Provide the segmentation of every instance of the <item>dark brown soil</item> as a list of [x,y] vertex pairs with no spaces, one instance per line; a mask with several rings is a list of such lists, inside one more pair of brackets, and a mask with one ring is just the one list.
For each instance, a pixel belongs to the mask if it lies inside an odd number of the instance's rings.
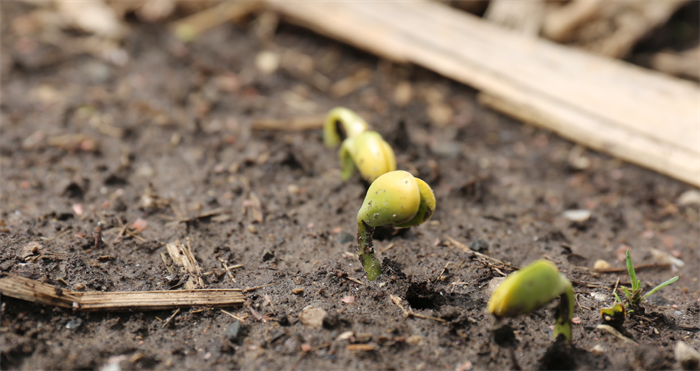
[[[0,217],[5,225],[0,236],[0,270],[73,290],[130,291],[179,289],[183,276],[169,273],[161,256],[167,243],[189,237],[209,288],[244,288],[271,284],[248,293],[248,307],[225,309],[245,319],[241,331],[232,326],[235,320],[217,309],[183,310],[163,329],[163,321],[174,312],[82,313],[1,297],[0,352],[1,369],[160,369],[252,369],[261,370],[366,369],[428,370],[477,369],[677,369],[672,349],[680,339],[699,349],[700,296],[698,207],[677,205],[676,199],[691,186],[597,153],[584,153],[591,165],[579,171],[568,161],[574,144],[542,130],[516,122],[477,105],[475,91],[417,67],[390,63],[297,28],[282,24],[272,40],[257,40],[249,24],[220,26],[190,45],[176,41],[166,27],[134,23],[124,46],[130,59],[123,67],[38,42],[32,48],[6,29],[11,18],[25,11],[23,4],[3,2]],[[251,130],[252,120],[321,114],[339,104],[360,112],[395,148],[399,168],[411,170],[434,187],[438,207],[430,223],[375,242],[386,271],[376,282],[367,282],[354,255],[355,217],[367,187],[357,177],[342,183],[336,151],[324,148],[320,130],[293,132]],[[511,329],[494,341],[486,305],[490,280],[512,270],[489,266],[450,244],[446,236],[485,248],[485,254],[520,266],[544,257],[554,260],[575,284],[577,300],[572,350],[552,344],[552,312],[546,309],[508,322]],[[611,289],[617,280],[629,284],[626,274],[593,274],[588,271],[599,258],[623,268],[617,258],[620,245],[628,245],[636,265],[657,263],[649,249],[677,254],[687,264],[678,271],[657,268],[638,272],[646,290],[678,273],[680,281],[652,296],[643,314],[625,322],[624,333],[640,345],[630,345],[596,328],[600,308],[612,303]],[[372,84],[336,100],[288,67],[266,76],[255,68],[256,54],[263,50],[304,52],[332,83],[367,67],[373,72]],[[432,125],[425,107],[429,90],[438,91],[456,116],[445,128]],[[328,313],[321,327],[304,326],[298,316],[306,306],[322,308]],[[410,81],[415,96],[405,109],[394,105],[393,94],[398,81]],[[592,209],[592,219],[582,224],[571,223],[562,216],[563,210]],[[389,299],[394,294],[417,313],[445,320],[409,318]],[[122,224],[130,225],[140,218],[148,222],[144,231],[117,239]],[[261,200],[264,222],[257,222],[249,205],[252,193]],[[234,271],[236,284],[225,274],[218,259],[245,267]],[[102,221],[105,244],[95,249],[92,230]],[[151,184],[161,203],[144,205],[142,196]],[[222,207],[222,214],[180,223],[176,222]],[[34,240],[42,246],[36,252],[24,248]],[[351,338],[337,340],[347,330],[354,333]],[[76,140],[60,136],[84,134]],[[604,351],[590,353],[599,344]]]

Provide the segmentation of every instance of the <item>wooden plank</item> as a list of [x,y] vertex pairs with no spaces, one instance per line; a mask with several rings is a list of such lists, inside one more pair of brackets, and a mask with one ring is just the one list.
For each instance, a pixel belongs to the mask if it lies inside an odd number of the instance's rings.
[[469,14],[429,1],[401,2],[271,2],[267,5],[294,21],[323,34],[336,38],[394,61],[412,62],[474,87],[489,95],[483,101],[511,115],[549,128],[570,139],[700,187],[700,90],[696,84],[637,67],[621,61],[594,55],[543,40],[524,37],[487,23]]

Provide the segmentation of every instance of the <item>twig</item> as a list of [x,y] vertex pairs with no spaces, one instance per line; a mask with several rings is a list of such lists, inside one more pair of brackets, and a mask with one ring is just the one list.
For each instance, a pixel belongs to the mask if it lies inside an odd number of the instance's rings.
[[242,292],[245,293],[256,290],[262,288],[272,286],[278,284],[276,283],[272,283],[264,285],[248,288],[243,289]]
[[126,230],[125,232],[132,237],[138,240],[143,243],[148,242],[145,239],[137,235],[136,233],[132,232],[127,229]]
[[445,234],[445,238],[449,240],[453,244],[457,247],[464,251],[475,255],[495,262],[502,265],[518,270],[521,268],[515,266],[484,254],[478,252],[471,249],[467,246],[453,238]]
[[237,265],[228,266],[228,269],[232,270],[235,269],[243,268],[245,266],[242,264],[235,264]]
[[71,228],[68,228],[58,233],[53,237],[49,238],[43,237],[39,237],[43,240],[47,242],[52,241],[65,235],[70,232]]
[[595,327],[598,329],[604,330],[625,342],[636,345],[638,345],[635,341],[622,335],[619,331],[612,327],[608,325],[602,324],[600,324]]
[[218,259],[221,263],[225,270],[227,274],[235,285],[236,281],[231,271],[224,261],[221,257],[218,257]]
[[194,39],[200,34],[214,27],[233,19],[241,18],[258,8],[261,3],[258,1],[227,1],[182,19],[172,24],[172,28],[175,33],[181,40],[190,41]]
[[180,311],[180,308],[179,308],[174,311],[174,312],[169,318],[168,317],[164,323],[163,322],[162,328],[165,328],[174,318]]
[[401,305],[402,299],[399,297],[395,295],[390,295],[390,298],[393,303],[401,309],[404,314],[404,318],[413,317],[432,320],[445,323],[447,321],[441,318],[433,317],[424,315],[413,312],[406,309]]
[[234,306],[245,302],[245,298],[240,289],[215,289],[168,291],[116,292],[79,292],[64,290],[54,286],[18,276],[10,275],[0,279],[0,293],[7,296],[36,303],[74,309],[82,311],[117,311],[140,310],[165,310],[177,308],[185,308],[197,306],[218,307]]
[[[118,242],[120,242],[122,236],[125,232],[128,227],[128,223],[122,223],[121,219],[116,217],[118,224],[119,222],[120,230],[116,237],[113,239],[112,244],[113,245]],[[113,228],[109,230],[111,231]]]
[[245,317],[240,317],[233,314],[225,310],[221,309],[221,312],[241,322],[241,323],[245,323],[245,320],[248,316],[246,313]]
[[284,119],[264,118],[253,121],[251,128],[253,130],[271,130],[294,131],[313,130],[322,128],[324,123],[324,116],[310,116],[306,117],[297,117],[289,119]]
[[386,252],[393,248],[396,244],[393,242],[388,245],[388,246],[383,249],[382,248],[382,252]]
[[359,280],[349,276],[344,276],[346,277],[342,277],[344,278],[351,281],[361,285],[366,285],[366,284],[360,281]]
[[[635,271],[643,270],[648,269],[666,269],[671,267],[671,264],[667,263],[655,263],[651,264],[645,264],[634,267]],[[625,267],[619,267],[617,268],[610,268],[594,269],[593,271],[600,273],[625,273],[629,270]]]

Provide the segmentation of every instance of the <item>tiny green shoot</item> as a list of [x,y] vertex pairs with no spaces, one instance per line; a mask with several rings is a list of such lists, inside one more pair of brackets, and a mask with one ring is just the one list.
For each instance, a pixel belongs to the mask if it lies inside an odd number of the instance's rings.
[[[660,284],[642,296],[641,281],[637,279],[636,274],[629,251],[628,249],[626,252],[626,264],[629,276],[630,276],[631,288],[629,289],[624,286],[622,288],[625,294],[626,300],[625,307],[631,304],[632,307],[637,306],[643,301],[651,295],[662,288],[667,286],[677,281],[680,276],[676,276]],[[615,293],[616,300],[621,303],[619,296]]]

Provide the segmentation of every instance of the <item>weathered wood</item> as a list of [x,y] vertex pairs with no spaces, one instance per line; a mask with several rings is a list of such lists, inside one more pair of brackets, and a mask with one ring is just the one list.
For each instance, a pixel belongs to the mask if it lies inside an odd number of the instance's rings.
[[18,276],[11,276],[0,278],[0,293],[7,296],[36,303],[74,309],[81,311],[115,311],[138,310],[162,310],[197,306],[214,307],[223,307],[239,305],[245,302],[245,296],[240,289],[214,289],[192,290],[128,292],[77,292],[58,288],[48,284]]
[[484,101],[517,117],[549,128],[573,140],[700,187],[700,90],[696,84],[637,67],[624,62],[579,51],[544,40],[523,37],[483,21],[478,18],[434,2],[268,2],[268,6],[280,12],[291,20],[317,31],[398,62],[412,62],[479,89],[493,98]]

